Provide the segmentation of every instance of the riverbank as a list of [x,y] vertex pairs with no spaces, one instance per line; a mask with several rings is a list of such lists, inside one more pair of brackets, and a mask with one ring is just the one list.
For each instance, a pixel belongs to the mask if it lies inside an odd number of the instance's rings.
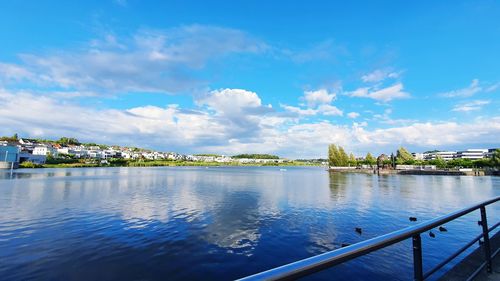
[[446,170],[442,169],[430,170],[420,170],[416,169],[410,170],[381,169],[378,170],[374,168],[365,168],[361,169],[346,167],[335,167],[328,170],[332,172],[345,173],[357,173],[372,174],[387,175],[391,174],[410,175],[440,175],[463,176],[500,176],[500,171],[488,170],[475,169],[465,170]]
[[19,168],[84,168],[107,167],[156,167],[169,166],[173,167],[180,166],[194,166],[192,167],[201,166],[250,166],[248,167],[257,166],[322,166],[318,163],[299,161],[291,161],[276,163],[278,162],[266,163],[242,163],[237,161],[227,162],[214,162],[192,161],[176,161],[156,160],[130,161],[125,160],[121,161],[117,161],[100,163],[96,162],[84,162],[68,163],[46,164],[36,164],[24,162],[19,165]]

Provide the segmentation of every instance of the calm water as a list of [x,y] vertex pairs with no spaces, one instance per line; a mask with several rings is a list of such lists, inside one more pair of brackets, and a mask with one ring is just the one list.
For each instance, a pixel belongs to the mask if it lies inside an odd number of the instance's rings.
[[[420,221],[432,218],[500,194],[500,179],[492,177],[409,176],[376,176],[360,174],[330,174],[322,168],[295,168],[257,167],[203,168],[180,167],[176,168],[118,168],[18,170],[12,179],[0,172],[0,280],[230,280],[337,248],[343,243],[354,243],[414,224],[407,219],[416,215]],[[411,280],[413,276],[411,244],[407,241],[312,276],[308,280],[392,280]],[[479,216],[478,212],[447,225],[448,233],[436,231],[437,237],[423,236],[424,267],[428,269],[453,252],[454,248],[472,239],[480,230],[476,223]],[[499,207],[488,207],[490,221],[499,219]],[[364,228],[361,236],[354,231],[355,226]]]

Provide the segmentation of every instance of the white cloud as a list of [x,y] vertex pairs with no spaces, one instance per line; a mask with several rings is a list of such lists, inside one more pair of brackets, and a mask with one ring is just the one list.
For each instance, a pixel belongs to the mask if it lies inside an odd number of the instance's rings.
[[255,92],[253,92],[241,89],[221,89],[212,91],[207,95],[197,100],[197,103],[201,105],[206,105],[215,110],[226,115],[232,115],[241,113],[241,109],[248,108],[252,108],[261,107],[261,100]]
[[334,93],[330,93],[325,89],[318,89],[320,90],[312,91],[308,91],[304,92],[304,96],[303,98],[306,102],[309,107],[313,107],[324,104],[330,104],[336,98],[336,94]]
[[327,104],[323,104],[318,107],[318,112],[324,115],[331,116],[341,116],[343,115],[343,111],[334,106]]
[[0,81],[12,81],[29,80],[33,79],[34,75],[31,72],[24,68],[20,66],[13,64],[1,63],[0,61]]
[[0,65],[0,75],[11,79],[20,77],[32,80],[42,86],[81,90],[87,90],[103,92],[123,92],[138,91],[170,93],[194,89],[205,83],[194,74],[212,60],[235,53],[257,53],[266,50],[267,46],[260,41],[239,30],[211,26],[192,25],[164,30],[142,30],[127,38],[117,38],[109,34],[102,40],[93,40],[88,44],[74,51],[58,51],[45,54],[20,54],[21,61],[18,65],[4,63]]
[[496,83],[487,87],[484,91],[487,93],[495,91],[499,88],[500,88],[500,82],[499,82],[497,83]]
[[[497,144],[500,137],[500,117],[471,120],[462,123],[456,122],[415,122],[405,125],[393,124],[388,128],[370,129],[365,122],[349,125],[340,125],[327,121],[316,121],[298,122],[292,117],[283,116],[263,104],[257,93],[239,89],[225,89],[213,91],[196,101],[201,106],[192,109],[171,105],[163,107],[153,106],[134,107],[125,110],[88,108],[73,103],[69,100],[63,100],[31,92],[21,91],[12,92],[0,89],[0,134],[9,135],[17,132],[22,136],[45,137],[72,136],[81,140],[153,148],[168,151],[189,152],[208,152],[230,154],[246,152],[253,153],[276,153],[283,156],[300,157],[324,157],[328,143],[336,143],[346,147],[348,151],[361,152],[371,151],[377,154],[404,144],[413,147],[425,147],[484,144]],[[339,113],[329,107],[331,112]]]
[[466,112],[479,110],[485,105],[489,104],[491,102],[488,100],[476,100],[468,102],[459,104],[458,104],[451,110],[453,111]]
[[370,73],[366,74],[361,77],[361,80],[366,83],[373,82],[380,82],[388,78],[397,78],[399,77],[399,73],[386,70],[384,70],[378,69]]
[[303,109],[299,107],[292,106],[283,104],[279,105],[284,109],[289,112],[294,113],[300,116],[309,116],[316,115],[318,112],[318,110],[313,109],[309,108]]
[[473,79],[471,83],[468,87],[447,92],[439,94],[439,96],[451,98],[460,97],[469,97],[475,95],[475,94],[480,92],[483,90],[480,84],[478,79]]
[[379,101],[384,102],[388,102],[395,99],[402,99],[411,97],[409,93],[403,91],[403,84],[398,82],[397,84],[381,89],[372,89],[368,87],[360,88],[356,89],[355,91],[349,92],[346,94],[352,97],[361,97],[370,98]]
[[336,97],[336,93],[330,93],[325,89],[321,89],[313,91],[305,91],[304,96],[300,98],[306,102],[307,108],[303,108],[299,107],[281,104],[280,106],[287,111],[295,114],[299,116],[311,116],[319,114],[327,116],[342,116],[344,112],[337,107],[330,104],[334,101]]
[[360,114],[356,112],[351,112],[347,114],[348,117],[354,119],[360,116]]

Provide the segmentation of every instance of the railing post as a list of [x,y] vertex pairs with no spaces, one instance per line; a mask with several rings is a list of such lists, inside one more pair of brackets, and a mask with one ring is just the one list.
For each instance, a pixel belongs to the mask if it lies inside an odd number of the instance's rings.
[[492,272],[491,253],[490,242],[488,228],[486,212],[486,210],[485,206],[481,206],[480,208],[481,216],[481,222],[483,233],[483,237],[484,243],[483,245],[484,249],[487,272],[491,273]]
[[424,280],[423,277],[422,253],[422,249],[421,238],[420,234],[417,234],[412,237],[413,251],[414,272],[414,280],[420,281]]

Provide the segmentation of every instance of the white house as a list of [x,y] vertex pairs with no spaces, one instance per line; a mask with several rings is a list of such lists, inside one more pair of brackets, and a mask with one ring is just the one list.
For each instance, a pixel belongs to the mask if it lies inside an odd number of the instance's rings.
[[51,146],[49,145],[38,145],[34,147],[32,154],[35,155],[43,155],[48,156],[50,155],[56,157],[58,154],[57,150]]

